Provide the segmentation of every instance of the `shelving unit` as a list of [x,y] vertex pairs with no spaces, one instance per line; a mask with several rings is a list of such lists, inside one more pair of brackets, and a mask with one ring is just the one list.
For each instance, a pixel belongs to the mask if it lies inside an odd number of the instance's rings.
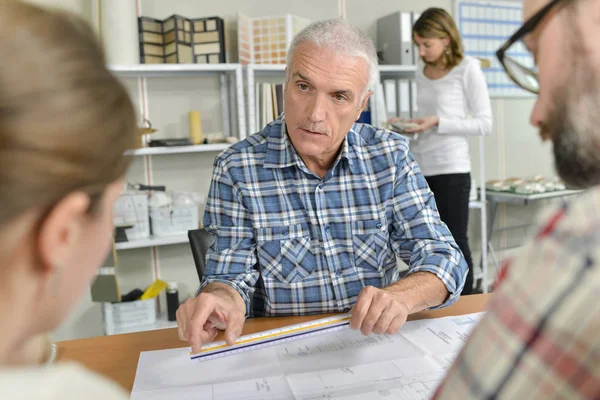
[[[112,65],[108,67],[116,76],[131,83],[130,90],[137,92],[138,108],[142,119],[153,120],[149,114],[149,104],[153,100],[147,85],[154,79],[165,79],[178,78],[189,79],[199,77],[213,77],[219,81],[218,91],[214,90],[214,100],[219,100],[222,131],[226,137],[242,140],[246,137],[247,128],[242,66],[238,64],[143,64],[139,65]],[[153,160],[155,156],[191,154],[196,153],[212,158],[218,153],[228,148],[232,143],[224,143],[166,147],[145,147],[129,151],[125,154],[141,158],[144,168],[137,171],[139,179],[147,185],[153,185]],[[138,248],[149,253],[153,279],[161,278],[159,247],[174,245],[186,245],[186,251],[189,251],[187,231],[179,235],[152,237],[146,239],[115,243],[115,249],[119,251],[134,251]],[[120,333],[175,327],[177,323],[168,321],[164,311],[158,315],[156,323],[149,325],[141,325],[128,329],[122,329]],[[187,131],[187,126],[181,126],[179,131]]]
[[220,97],[222,108],[223,129],[226,136],[234,136],[240,139],[246,138],[245,110],[243,86],[242,65],[238,64],[142,64],[138,65],[112,65],[108,68],[116,75],[123,78],[139,78],[140,89],[146,89],[146,78],[170,78],[204,76],[220,76]]
[[[143,117],[148,119],[148,100],[147,79],[162,78],[173,78],[207,76],[218,76],[220,80],[220,98],[223,129],[226,136],[235,137],[239,140],[245,139],[247,131],[243,83],[242,64],[141,64],[139,65],[112,65],[108,67],[118,77],[129,79],[137,79],[138,88],[140,96],[140,107]],[[146,147],[125,152],[127,155],[140,156],[144,157],[146,176],[146,184],[152,185],[152,156],[195,153],[219,152],[228,148],[231,143],[220,143],[185,146],[163,147]],[[160,246],[188,242],[187,236],[173,236],[118,243],[116,246],[117,250],[121,250]]]
[[[222,126],[222,131],[226,137],[233,137],[238,141],[244,139],[247,131],[246,118],[246,108],[244,95],[242,65],[238,64],[142,64],[140,65],[113,65],[108,67],[116,76],[133,84],[130,90],[137,90],[138,107],[142,119],[153,120],[149,114],[149,103],[152,99],[148,89],[149,80],[158,79],[209,77],[214,77],[219,81],[218,93],[215,89],[214,98],[219,100]],[[153,185],[153,160],[155,156],[188,154],[193,153],[206,154],[211,157],[231,146],[229,142],[225,143],[167,147],[144,147],[126,152],[125,154],[141,158],[143,163],[143,169],[138,172],[138,179],[142,180],[147,185]],[[114,248],[119,251],[128,251],[136,249],[142,249],[149,252],[150,260],[149,266],[152,270],[152,279],[161,278],[159,248],[163,246],[188,244],[187,232],[178,235],[146,238],[147,239],[116,243]],[[167,321],[163,311],[154,325],[142,325],[120,332],[169,328],[176,326],[176,323]]]

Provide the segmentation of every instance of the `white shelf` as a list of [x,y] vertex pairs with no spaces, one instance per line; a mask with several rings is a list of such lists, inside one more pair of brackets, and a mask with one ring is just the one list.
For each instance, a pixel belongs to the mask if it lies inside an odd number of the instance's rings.
[[188,238],[186,233],[185,235],[179,235],[151,238],[140,240],[134,240],[126,242],[119,242],[115,244],[116,250],[124,250],[140,248],[144,248],[158,246],[178,244],[185,244],[190,242]]
[[240,68],[241,64],[141,64],[137,65],[109,65],[108,68],[117,75],[125,77],[138,77],[142,76],[151,77],[184,76],[221,73],[228,72],[234,72]]
[[210,152],[219,152],[225,150],[233,144],[225,143],[220,143],[218,144],[210,144],[186,146],[160,147],[150,147],[127,151],[125,154],[138,156],[147,155],[154,155],[177,154],[187,153]]
[[381,74],[412,74],[416,72],[416,65],[379,65],[378,69]]
[[470,201],[469,202],[469,208],[472,209],[481,209],[483,205],[482,202],[478,201],[474,201],[472,200]]
[[284,73],[285,71],[286,65],[284,64],[248,64],[248,68],[250,68],[256,73]]

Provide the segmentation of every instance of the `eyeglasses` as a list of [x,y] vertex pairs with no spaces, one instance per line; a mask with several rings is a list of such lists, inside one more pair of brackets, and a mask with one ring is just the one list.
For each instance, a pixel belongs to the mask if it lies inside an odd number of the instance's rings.
[[540,10],[521,26],[519,30],[508,39],[496,53],[498,59],[510,78],[518,85],[524,89],[535,94],[539,94],[539,86],[537,68],[534,66],[530,68],[511,56],[506,54],[517,42],[521,42],[524,37],[535,29],[543,19],[561,0],[553,0]]

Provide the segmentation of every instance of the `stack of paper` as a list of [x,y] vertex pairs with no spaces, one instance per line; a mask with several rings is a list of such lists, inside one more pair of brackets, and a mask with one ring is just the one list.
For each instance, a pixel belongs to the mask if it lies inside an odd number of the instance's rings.
[[131,400],[146,400],[292,400],[343,399],[347,400],[392,399],[428,399],[436,388],[477,322],[483,313],[462,316],[407,322],[397,335],[373,335],[366,337],[359,332],[348,329],[332,333],[208,361],[190,361],[189,348],[166,350],[141,353]]

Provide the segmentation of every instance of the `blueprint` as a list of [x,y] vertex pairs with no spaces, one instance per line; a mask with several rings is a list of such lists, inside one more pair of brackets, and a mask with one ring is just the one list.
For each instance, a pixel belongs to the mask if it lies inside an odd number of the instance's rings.
[[310,400],[429,399],[483,313],[407,322],[397,334],[364,336],[359,332],[348,329],[212,360],[189,360],[189,348],[141,352],[131,398],[133,400]]

